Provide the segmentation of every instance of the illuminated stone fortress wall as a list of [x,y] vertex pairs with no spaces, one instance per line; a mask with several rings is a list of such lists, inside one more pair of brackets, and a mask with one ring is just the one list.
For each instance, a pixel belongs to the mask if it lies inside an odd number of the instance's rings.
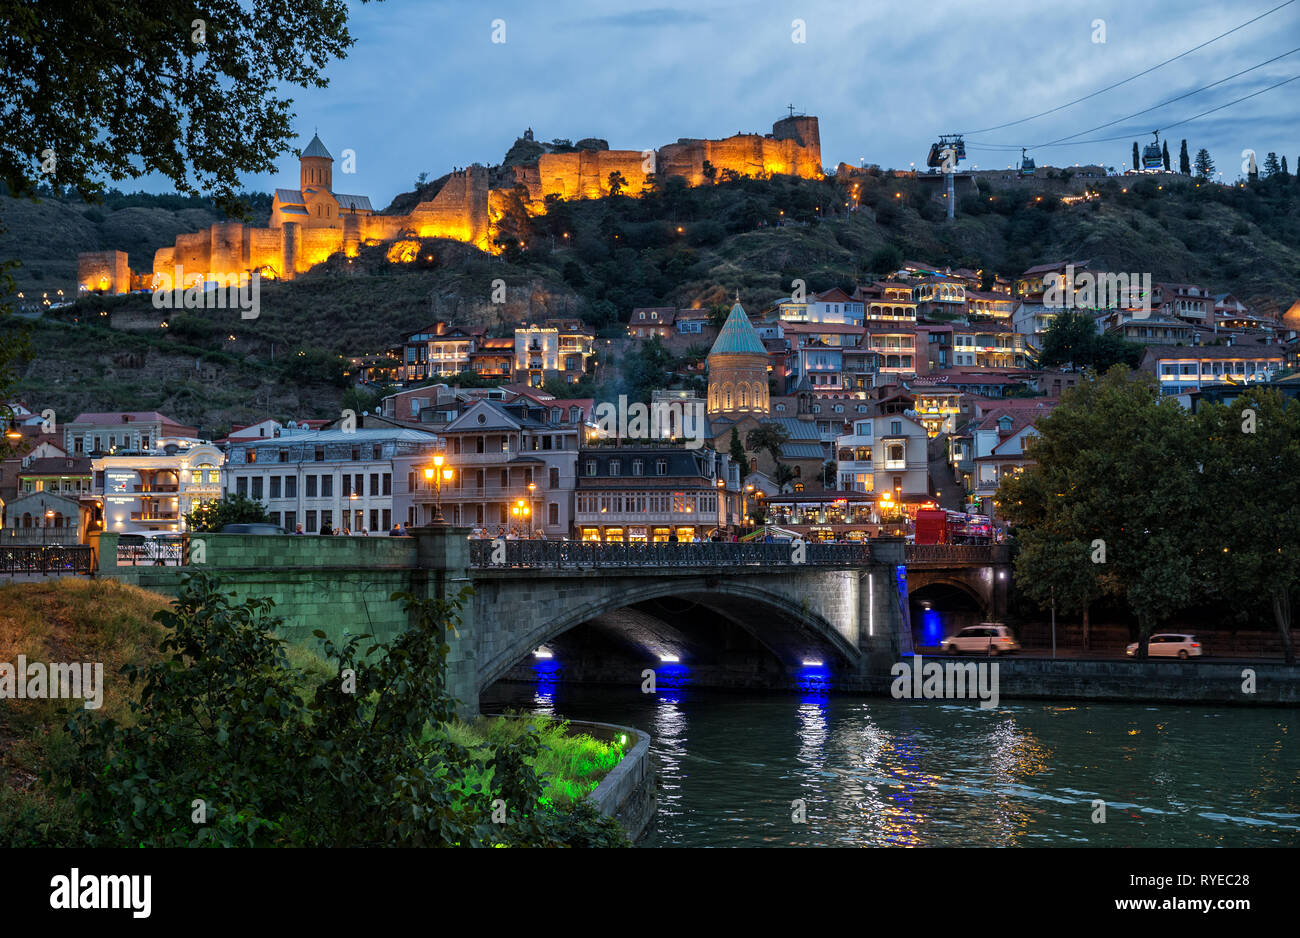
[[[257,272],[268,278],[290,280],[339,252],[355,257],[361,244],[373,245],[405,238],[445,238],[471,244],[484,251],[495,252],[495,228],[512,189],[521,183],[528,191],[527,209],[537,215],[544,211],[544,198],[552,193],[566,200],[608,197],[610,174],[617,171],[626,181],[625,194],[639,195],[651,174],[682,177],[691,185],[704,185],[706,160],[720,175],[728,169],[742,176],[795,175],[814,179],[822,174],[818,119],[813,116],[790,116],[775,123],[771,135],[740,134],[721,140],[681,139],[656,151],[593,150],[541,155],[535,162],[510,168],[501,184],[493,188],[490,170],[478,165],[454,172],[433,199],[419,203],[408,215],[378,215],[366,197],[333,192],[333,159],[316,136],[300,156],[300,185],[298,190],[276,189],[269,228],[257,228],[238,222],[217,223],[204,231],[178,236],[173,246],[156,251],[150,276],[132,274],[121,251],[85,253],[78,256],[78,285],[85,290],[119,293],[134,289],[169,287],[179,266],[182,286],[213,279],[231,280]],[[391,260],[406,260],[411,252],[388,252]]]

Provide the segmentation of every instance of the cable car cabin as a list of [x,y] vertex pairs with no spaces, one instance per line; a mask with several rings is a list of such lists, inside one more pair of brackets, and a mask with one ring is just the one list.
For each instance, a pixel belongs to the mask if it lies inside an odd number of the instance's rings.
[[1019,171],[1019,175],[1023,177],[1034,176],[1036,169],[1035,161],[1025,155],[1025,150],[1022,148],[1022,162]]
[[1142,156],[1142,166],[1144,171],[1159,171],[1163,169],[1163,158],[1157,131],[1152,133],[1156,140],[1151,144],[1147,144],[1143,149]]
[[943,162],[942,149],[940,143],[936,143],[931,146],[927,159],[927,166],[932,167],[937,167],[941,166]]

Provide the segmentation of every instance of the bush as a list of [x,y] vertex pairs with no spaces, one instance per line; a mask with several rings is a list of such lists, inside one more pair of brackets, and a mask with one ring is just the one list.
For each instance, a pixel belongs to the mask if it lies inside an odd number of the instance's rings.
[[[318,677],[290,664],[269,599],[253,597],[235,605],[210,573],[187,575],[173,609],[157,614],[167,633],[161,645],[165,660],[147,667],[126,669],[131,683],[142,685],[131,726],[81,710],[68,724],[79,754],[59,793],[74,800],[87,843],[96,846],[613,846],[626,842],[614,820],[601,816],[585,798],[567,809],[541,803],[545,790],[533,767],[541,744],[532,730],[483,750],[461,744],[450,733],[455,701],[445,692],[447,630],[454,628],[465,594],[447,601],[394,593],[415,623],[390,643],[373,645],[362,661],[356,636],[342,647],[323,641],[331,673]],[[505,823],[492,823],[497,798],[507,806]],[[194,818],[202,798],[203,821]]]

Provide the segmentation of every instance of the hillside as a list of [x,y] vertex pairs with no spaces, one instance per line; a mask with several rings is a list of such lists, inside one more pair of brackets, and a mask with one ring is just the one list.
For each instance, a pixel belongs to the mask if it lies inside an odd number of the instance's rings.
[[[17,258],[23,265],[14,272],[17,288],[29,297],[62,289],[68,294],[75,289],[78,253],[113,249],[127,251],[132,270],[151,270],[155,250],[173,244],[177,235],[200,230],[227,218],[201,199],[176,196],[128,195],[112,190],[101,205],[86,204],[77,199],[44,198],[38,201],[0,196],[0,259]],[[263,225],[269,217],[270,196],[263,194],[247,195],[251,202],[251,220]]]
[[[496,329],[553,315],[580,315],[612,336],[635,305],[707,305],[728,300],[738,288],[746,308],[756,313],[802,278],[810,290],[852,286],[909,258],[1015,275],[1036,262],[1086,258],[1104,269],[1149,272],[1158,280],[1201,283],[1275,315],[1294,302],[1300,282],[1300,183],[1280,176],[1245,188],[1105,180],[1095,200],[1068,205],[1026,189],[963,195],[955,223],[946,223],[934,186],[923,180],[868,175],[856,178],[861,209],[850,212],[851,183],[794,179],[742,180],[692,189],[672,181],[647,197],[557,203],[546,216],[506,218],[511,237],[502,256],[490,257],[460,243],[428,240],[409,263],[389,263],[387,245],[368,248],[350,262],[339,255],[291,283],[264,283],[258,320],[239,320],[237,311],[195,311],[177,315],[154,310],[148,296],[90,297],[34,326],[35,355],[21,376],[20,395],[65,414],[88,408],[156,408],[209,429],[266,416],[324,416],[336,412],[345,387],[340,358],[377,354],[439,318],[467,327]],[[62,202],[15,209],[10,199],[1,217],[28,219],[28,227],[7,234],[26,266],[44,265],[57,253],[45,226],[62,224],[88,238],[125,209],[96,225]],[[191,228],[188,210],[166,219],[166,232]],[[508,285],[506,304],[491,303],[492,283],[499,278]],[[69,271],[75,263],[76,244],[66,250]]]

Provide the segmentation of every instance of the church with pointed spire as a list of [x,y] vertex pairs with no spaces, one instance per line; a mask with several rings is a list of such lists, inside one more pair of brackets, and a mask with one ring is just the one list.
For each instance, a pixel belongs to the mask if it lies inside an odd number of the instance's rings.
[[768,377],[769,357],[738,296],[707,358],[708,385],[707,411],[710,416],[726,416],[734,419],[745,416],[764,417],[770,415],[770,403]]

